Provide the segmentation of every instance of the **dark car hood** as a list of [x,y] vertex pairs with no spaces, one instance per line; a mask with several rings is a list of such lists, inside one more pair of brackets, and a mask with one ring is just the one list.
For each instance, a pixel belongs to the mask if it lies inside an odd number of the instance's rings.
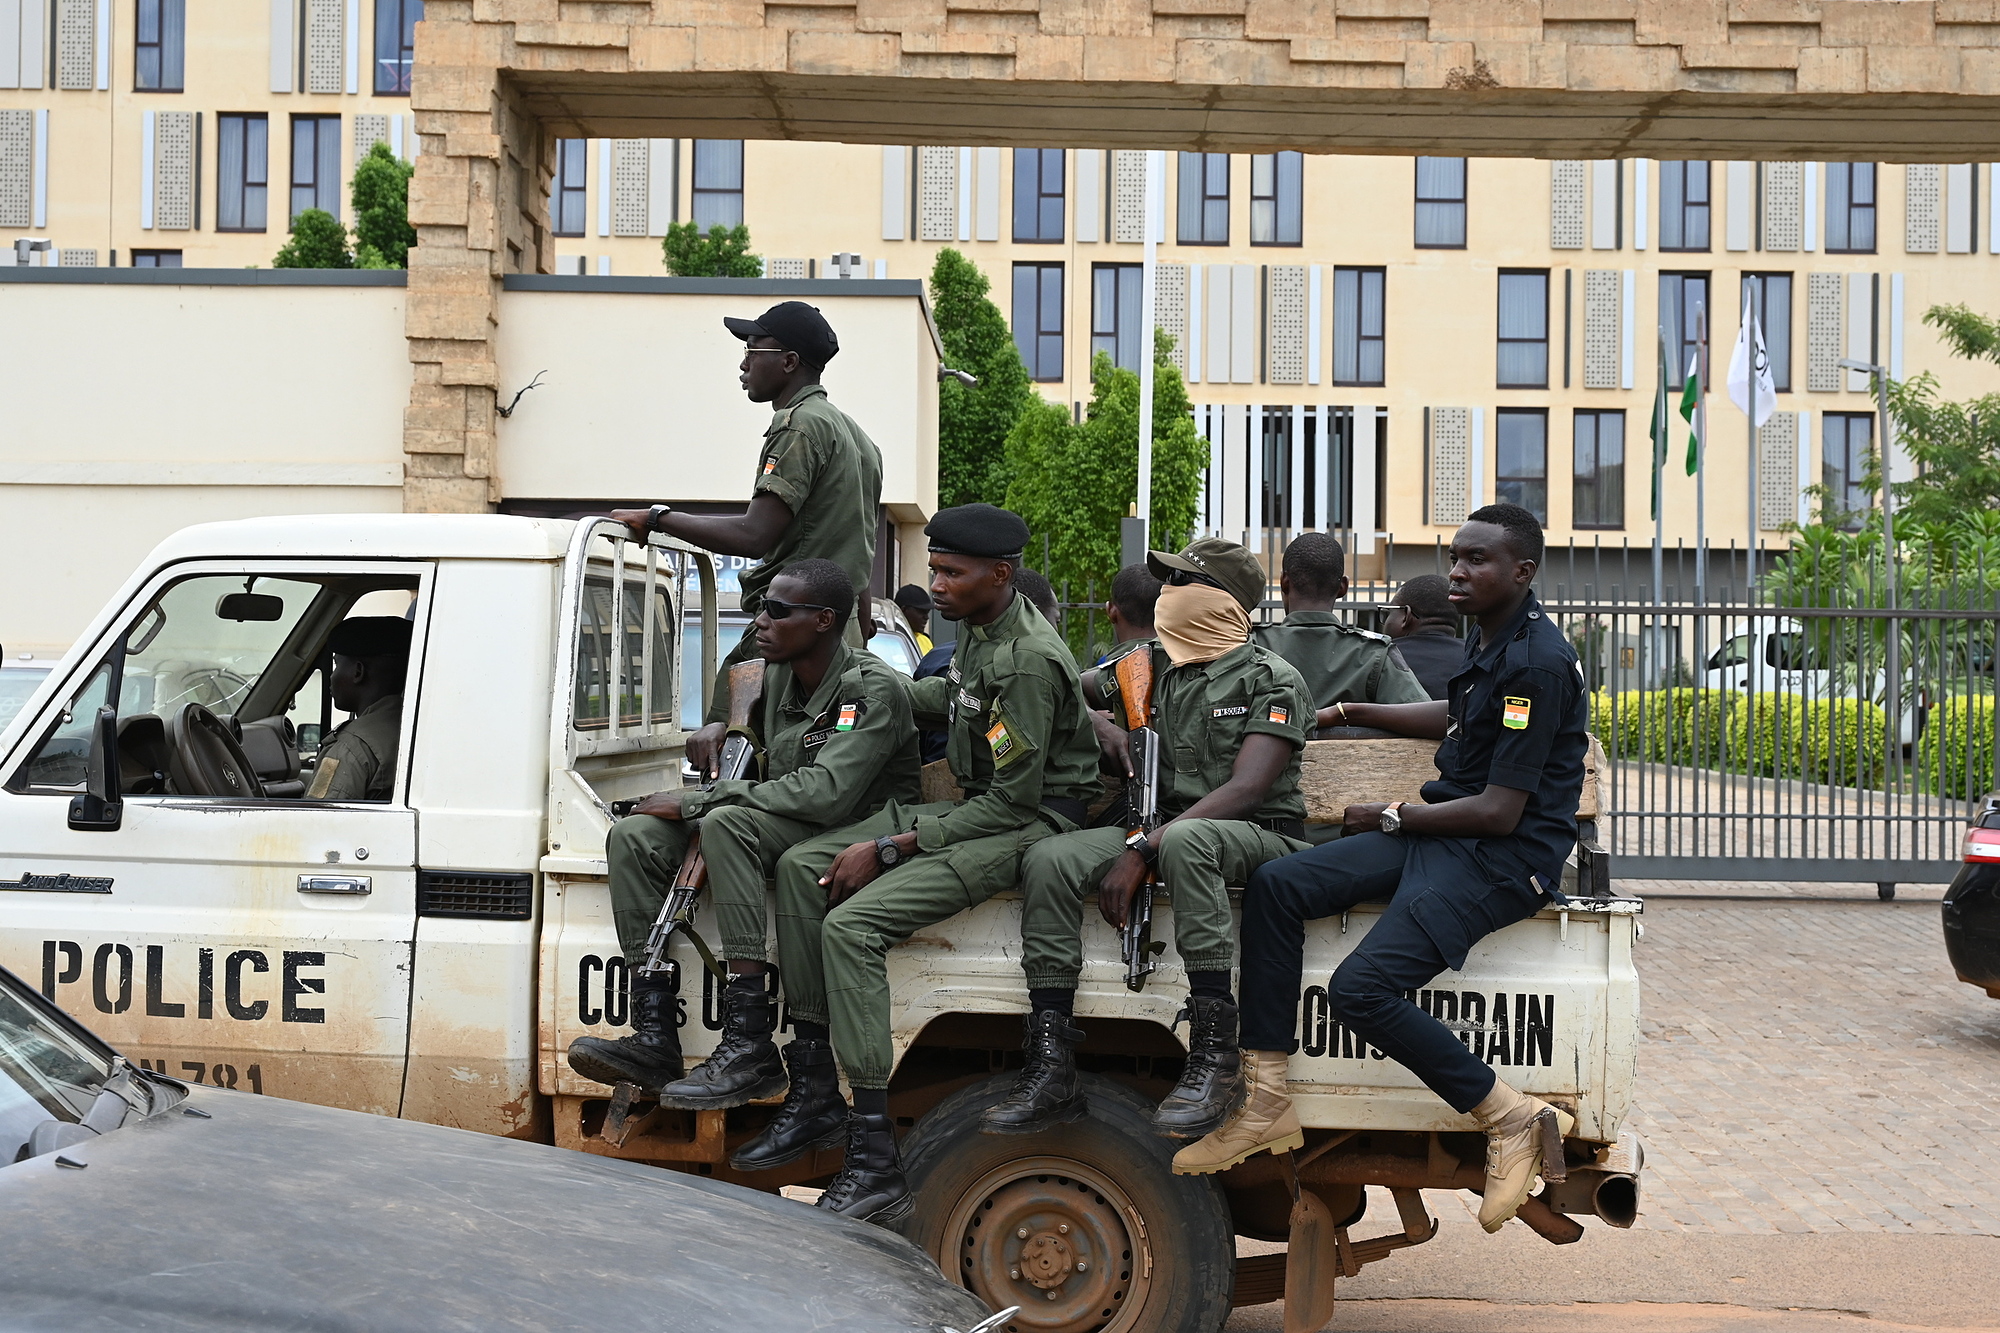
[[[188,1102],[213,1118],[186,1117],[178,1107],[79,1146],[0,1169],[0,1328],[15,1330],[253,1329],[372,1333],[377,1330],[640,1330],[673,1333],[742,1328],[764,1333],[967,1329],[987,1314],[977,1298],[944,1280],[927,1256],[899,1236],[773,1196],[676,1172],[516,1140],[199,1087]],[[57,1155],[88,1164],[80,1170],[57,1166]]]

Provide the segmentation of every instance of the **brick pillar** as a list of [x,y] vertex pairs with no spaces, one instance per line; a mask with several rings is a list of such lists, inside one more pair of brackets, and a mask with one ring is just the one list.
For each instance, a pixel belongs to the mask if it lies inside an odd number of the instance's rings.
[[505,86],[500,71],[513,62],[513,43],[508,27],[473,22],[448,1],[431,6],[419,32],[410,108],[422,143],[410,195],[410,219],[419,239],[410,255],[405,326],[414,379],[404,418],[404,509],[409,512],[487,512],[502,494],[495,468],[496,335],[503,274],[547,271],[549,257],[540,208],[526,213],[523,203],[546,198],[554,151],[534,119],[522,113]]

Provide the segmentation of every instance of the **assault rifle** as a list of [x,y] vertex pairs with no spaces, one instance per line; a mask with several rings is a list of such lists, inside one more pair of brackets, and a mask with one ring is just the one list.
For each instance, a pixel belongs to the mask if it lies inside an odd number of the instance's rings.
[[[1124,655],[1113,667],[1128,731],[1128,757],[1132,773],[1126,782],[1125,801],[1133,832],[1150,833],[1161,824],[1158,783],[1160,735],[1151,724],[1153,684],[1153,659],[1150,649],[1140,648]],[[1121,932],[1121,954],[1126,970],[1126,985],[1133,993],[1142,990],[1147,976],[1157,968],[1156,956],[1164,951],[1164,942],[1151,940],[1154,886],[1159,882],[1157,871],[1150,866],[1128,909],[1126,924]]]

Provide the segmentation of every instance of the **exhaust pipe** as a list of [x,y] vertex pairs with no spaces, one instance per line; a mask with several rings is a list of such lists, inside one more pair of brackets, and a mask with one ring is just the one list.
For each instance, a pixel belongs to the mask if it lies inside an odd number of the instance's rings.
[[1635,1224],[1640,1208],[1640,1180],[1644,1159],[1643,1141],[1629,1129],[1621,1133],[1617,1143],[1599,1152],[1597,1161],[1570,1167],[1566,1181],[1545,1186],[1542,1197],[1555,1212],[1571,1215],[1594,1215],[1610,1226],[1628,1230]]

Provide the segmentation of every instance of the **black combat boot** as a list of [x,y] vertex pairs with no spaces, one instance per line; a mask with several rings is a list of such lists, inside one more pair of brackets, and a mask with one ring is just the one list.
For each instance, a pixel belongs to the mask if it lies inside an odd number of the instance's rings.
[[1197,1139],[1219,1128],[1243,1099],[1245,1089],[1238,1046],[1238,1007],[1231,1001],[1215,997],[1191,996],[1176,1022],[1185,1017],[1190,1023],[1189,1052],[1179,1083],[1155,1111],[1153,1125],[1169,1138]]
[[676,1013],[677,978],[668,973],[632,973],[630,993],[633,1032],[618,1039],[583,1037],[573,1042],[566,1055],[572,1069],[585,1078],[612,1086],[622,1081],[634,1083],[650,1094],[663,1084],[681,1078],[684,1070]]
[[980,1132],[995,1134],[1032,1134],[1086,1117],[1089,1109],[1080,1085],[1073,1047],[1084,1039],[1084,1033],[1072,1025],[1069,1016],[1051,1008],[1025,1017],[1023,1047],[1025,1064],[1004,1099],[981,1114]]
[[814,1206],[857,1220],[866,1220],[887,1227],[902,1221],[911,1212],[912,1202],[900,1159],[893,1120],[888,1116],[850,1113],[846,1154],[842,1169]]
[[718,1109],[735,1107],[785,1091],[786,1077],[779,1053],[771,1038],[775,1025],[775,1003],[767,987],[767,973],[734,976],[722,991],[723,1025],[720,1042],[710,1055],[683,1078],[658,1089],[660,1106],[681,1109]]
[[738,1149],[730,1158],[731,1166],[740,1171],[762,1171],[786,1165],[810,1152],[838,1146],[846,1137],[848,1108],[841,1096],[833,1053],[827,1040],[797,1039],[783,1049],[790,1085],[781,1110],[759,1135]]

